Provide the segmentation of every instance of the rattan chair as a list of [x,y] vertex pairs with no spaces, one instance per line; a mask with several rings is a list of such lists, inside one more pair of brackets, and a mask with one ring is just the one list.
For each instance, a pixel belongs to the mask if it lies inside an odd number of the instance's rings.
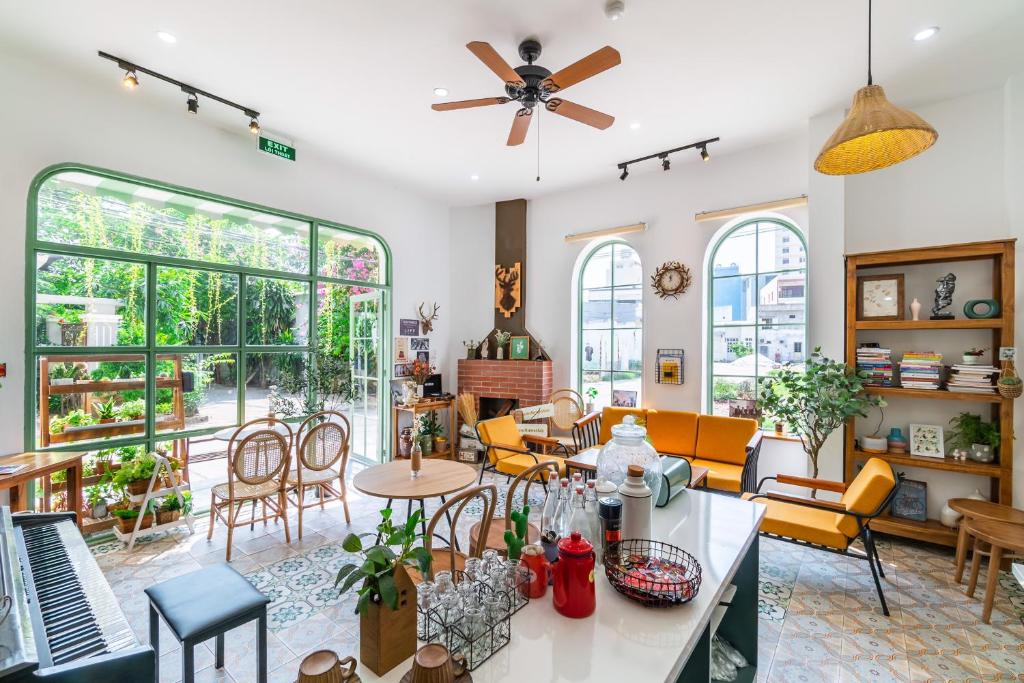
[[[488,534],[485,538],[484,549],[495,549],[504,556],[507,555],[507,547],[504,540],[504,531],[512,529],[511,513],[514,495],[521,482],[526,481],[523,497],[524,504],[529,501],[529,495],[530,485],[536,481],[546,488],[548,473],[553,471],[557,475],[559,471],[557,463],[551,462],[542,462],[533,466],[517,475],[507,490],[505,505],[504,516],[490,521]],[[527,543],[537,543],[540,539],[541,529],[532,523],[528,523]],[[483,520],[473,524],[469,531],[470,547],[477,543],[483,524]],[[553,495],[558,495],[558,491],[554,491]]]
[[[445,570],[452,571],[464,569],[467,557],[481,557],[484,549],[483,541],[487,538],[497,501],[497,490],[495,484],[486,484],[464,490],[448,500],[432,515],[423,540],[423,547],[431,554],[432,562],[426,580],[433,581],[435,572]],[[455,540],[459,517],[466,505],[475,498],[479,498],[483,505],[481,521],[481,539],[469,544],[469,553],[464,553],[457,550]],[[446,517],[452,508],[456,508],[449,521],[449,534],[447,538],[434,532],[439,521]],[[417,584],[424,582],[424,578],[417,569],[409,568],[408,572],[413,582]],[[435,535],[449,545],[445,548],[434,548],[432,539]]]
[[[228,448],[228,481],[212,487],[208,539],[212,539],[216,519],[220,519],[228,528],[226,561],[231,561],[233,531],[237,526],[252,525],[258,521],[283,519],[286,542],[290,543],[285,492],[285,478],[290,462],[291,429],[285,424],[287,437],[272,429],[260,429],[239,439],[239,435],[255,423],[266,422],[273,424],[277,420],[261,418],[241,426],[231,438]],[[250,517],[240,523],[239,516],[246,503],[251,503]],[[262,517],[256,517],[256,502],[262,503]]]
[[[307,418],[300,426],[298,431],[299,439],[296,451],[296,467],[288,472],[285,488],[289,494],[294,493],[298,517],[298,539],[303,539],[303,509],[319,505],[322,510],[328,500],[338,500],[342,502],[346,523],[351,524],[344,477],[348,459],[350,426],[346,416],[334,411],[322,411]],[[304,496],[309,488],[318,490],[318,500],[307,503]],[[337,481],[337,489],[332,485]],[[340,468],[335,467],[340,461]]]
[[575,445],[572,431],[576,423],[584,414],[584,405],[583,396],[573,389],[566,388],[555,390],[551,395],[550,400],[554,413],[549,419],[550,436],[556,439],[561,443],[571,452],[575,453]]

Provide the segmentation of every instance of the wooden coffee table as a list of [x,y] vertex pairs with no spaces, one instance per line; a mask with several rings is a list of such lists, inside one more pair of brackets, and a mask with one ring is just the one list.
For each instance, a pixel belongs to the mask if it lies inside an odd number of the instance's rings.
[[[964,516],[960,523],[956,552],[956,566],[954,578],[957,583],[961,583],[965,566],[967,551],[972,544],[968,522],[975,519],[992,521],[1020,525],[1024,528],[1024,511],[1006,505],[966,498],[956,498],[948,501],[951,508]],[[987,554],[987,548],[983,548],[979,554]]]
[[967,533],[975,538],[970,575],[966,595],[973,597],[978,579],[981,561],[980,546],[984,543],[989,545],[989,562],[983,607],[982,620],[985,624],[989,624],[995,595],[997,589],[1000,564],[1007,551],[1024,554],[1024,525],[990,520],[978,517],[963,520],[962,525],[967,527]]
[[[411,477],[411,460],[398,460],[367,468],[354,475],[351,483],[355,489],[367,495],[387,499],[386,509],[391,509],[394,500],[407,500],[407,518],[412,515],[412,501],[418,501],[422,515],[421,523],[422,531],[426,535],[426,525],[424,499],[438,497],[444,504],[445,495],[462,490],[475,482],[478,474],[475,468],[463,463],[449,460],[424,460],[418,478]],[[451,517],[446,513],[451,526]]]
[[[567,477],[571,478],[573,470],[580,471],[586,480],[588,476],[596,474],[597,468],[596,463],[600,448],[594,447],[585,450],[571,457],[564,460]],[[691,464],[691,478],[688,488],[695,489],[699,488],[706,489],[709,469]],[[662,458],[677,457],[660,454]]]

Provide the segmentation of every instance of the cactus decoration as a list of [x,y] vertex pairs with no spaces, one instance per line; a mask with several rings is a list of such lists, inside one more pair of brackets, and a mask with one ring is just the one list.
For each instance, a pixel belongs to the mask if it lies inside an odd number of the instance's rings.
[[521,555],[522,549],[525,544],[528,531],[528,518],[530,510],[529,505],[524,505],[521,511],[512,511],[510,515],[513,523],[514,531],[510,529],[505,531],[504,538],[507,548],[507,555],[509,560],[519,560]]

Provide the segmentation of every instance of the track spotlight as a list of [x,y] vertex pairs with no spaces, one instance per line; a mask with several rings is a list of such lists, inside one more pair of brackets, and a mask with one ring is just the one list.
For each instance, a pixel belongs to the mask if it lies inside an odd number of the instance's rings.
[[664,172],[670,170],[670,161],[668,155],[661,156],[662,162],[662,166]]
[[126,89],[133,90],[139,86],[139,82],[136,74],[134,68],[130,68],[125,73],[122,79],[122,84]]
[[248,127],[251,133],[255,135],[259,135],[261,129],[258,121],[258,117],[250,115],[251,119]]
[[700,156],[704,162],[708,162],[711,157],[708,151],[706,146],[701,147]]
[[626,166],[622,166],[622,172],[620,176],[620,180],[625,181],[628,176],[629,172],[628,171],[628,167]]
[[194,114],[198,113],[199,104],[197,95],[195,93],[191,93],[187,100],[187,108],[189,113]]

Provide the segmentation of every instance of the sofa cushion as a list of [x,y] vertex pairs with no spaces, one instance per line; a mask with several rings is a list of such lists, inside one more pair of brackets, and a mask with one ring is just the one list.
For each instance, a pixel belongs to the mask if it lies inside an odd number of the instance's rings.
[[[874,513],[896,485],[896,478],[890,465],[879,458],[870,458],[847,488],[840,501],[850,511],[865,515]],[[839,525],[840,530],[850,538],[854,538],[859,532],[856,519],[845,515]]]
[[697,439],[698,414],[694,412],[667,410],[648,411],[647,420],[647,431],[652,444],[659,453],[687,456],[693,456],[695,452]]
[[[848,546],[848,537],[837,527],[842,514],[764,498],[758,498],[753,501],[767,506],[766,514],[762,521],[760,531],[843,550]],[[744,493],[742,499],[748,499],[754,494]]]
[[708,415],[699,416],[697,440],[695,454],[699,458],[742,465],[746,462],[746,445],[758,429],[756,420],[744,418],[737,418]]
[[738,493],[741,491],[741,484],[743,467],[739,465],[697,458],[691,460],[691,465],[708,468],[709,472],[707,478],[707,488]]
[[[490,444],[510,446],[524,450],[528,450],[517,427],[514,417],[510,415],[482,421],[477,426],[480,436],[485,443]],[[518,454],[514,451],[497,448],[488,448],[487,454],[491,464]]]
[[647,411],[642,408],[605,407],[602,412],[601,427],[599,439],[599,443],[604,444],[612,439],[611,427],[620,424],[626,415],[633,415],[639,422],[643,422],[646,418]]

